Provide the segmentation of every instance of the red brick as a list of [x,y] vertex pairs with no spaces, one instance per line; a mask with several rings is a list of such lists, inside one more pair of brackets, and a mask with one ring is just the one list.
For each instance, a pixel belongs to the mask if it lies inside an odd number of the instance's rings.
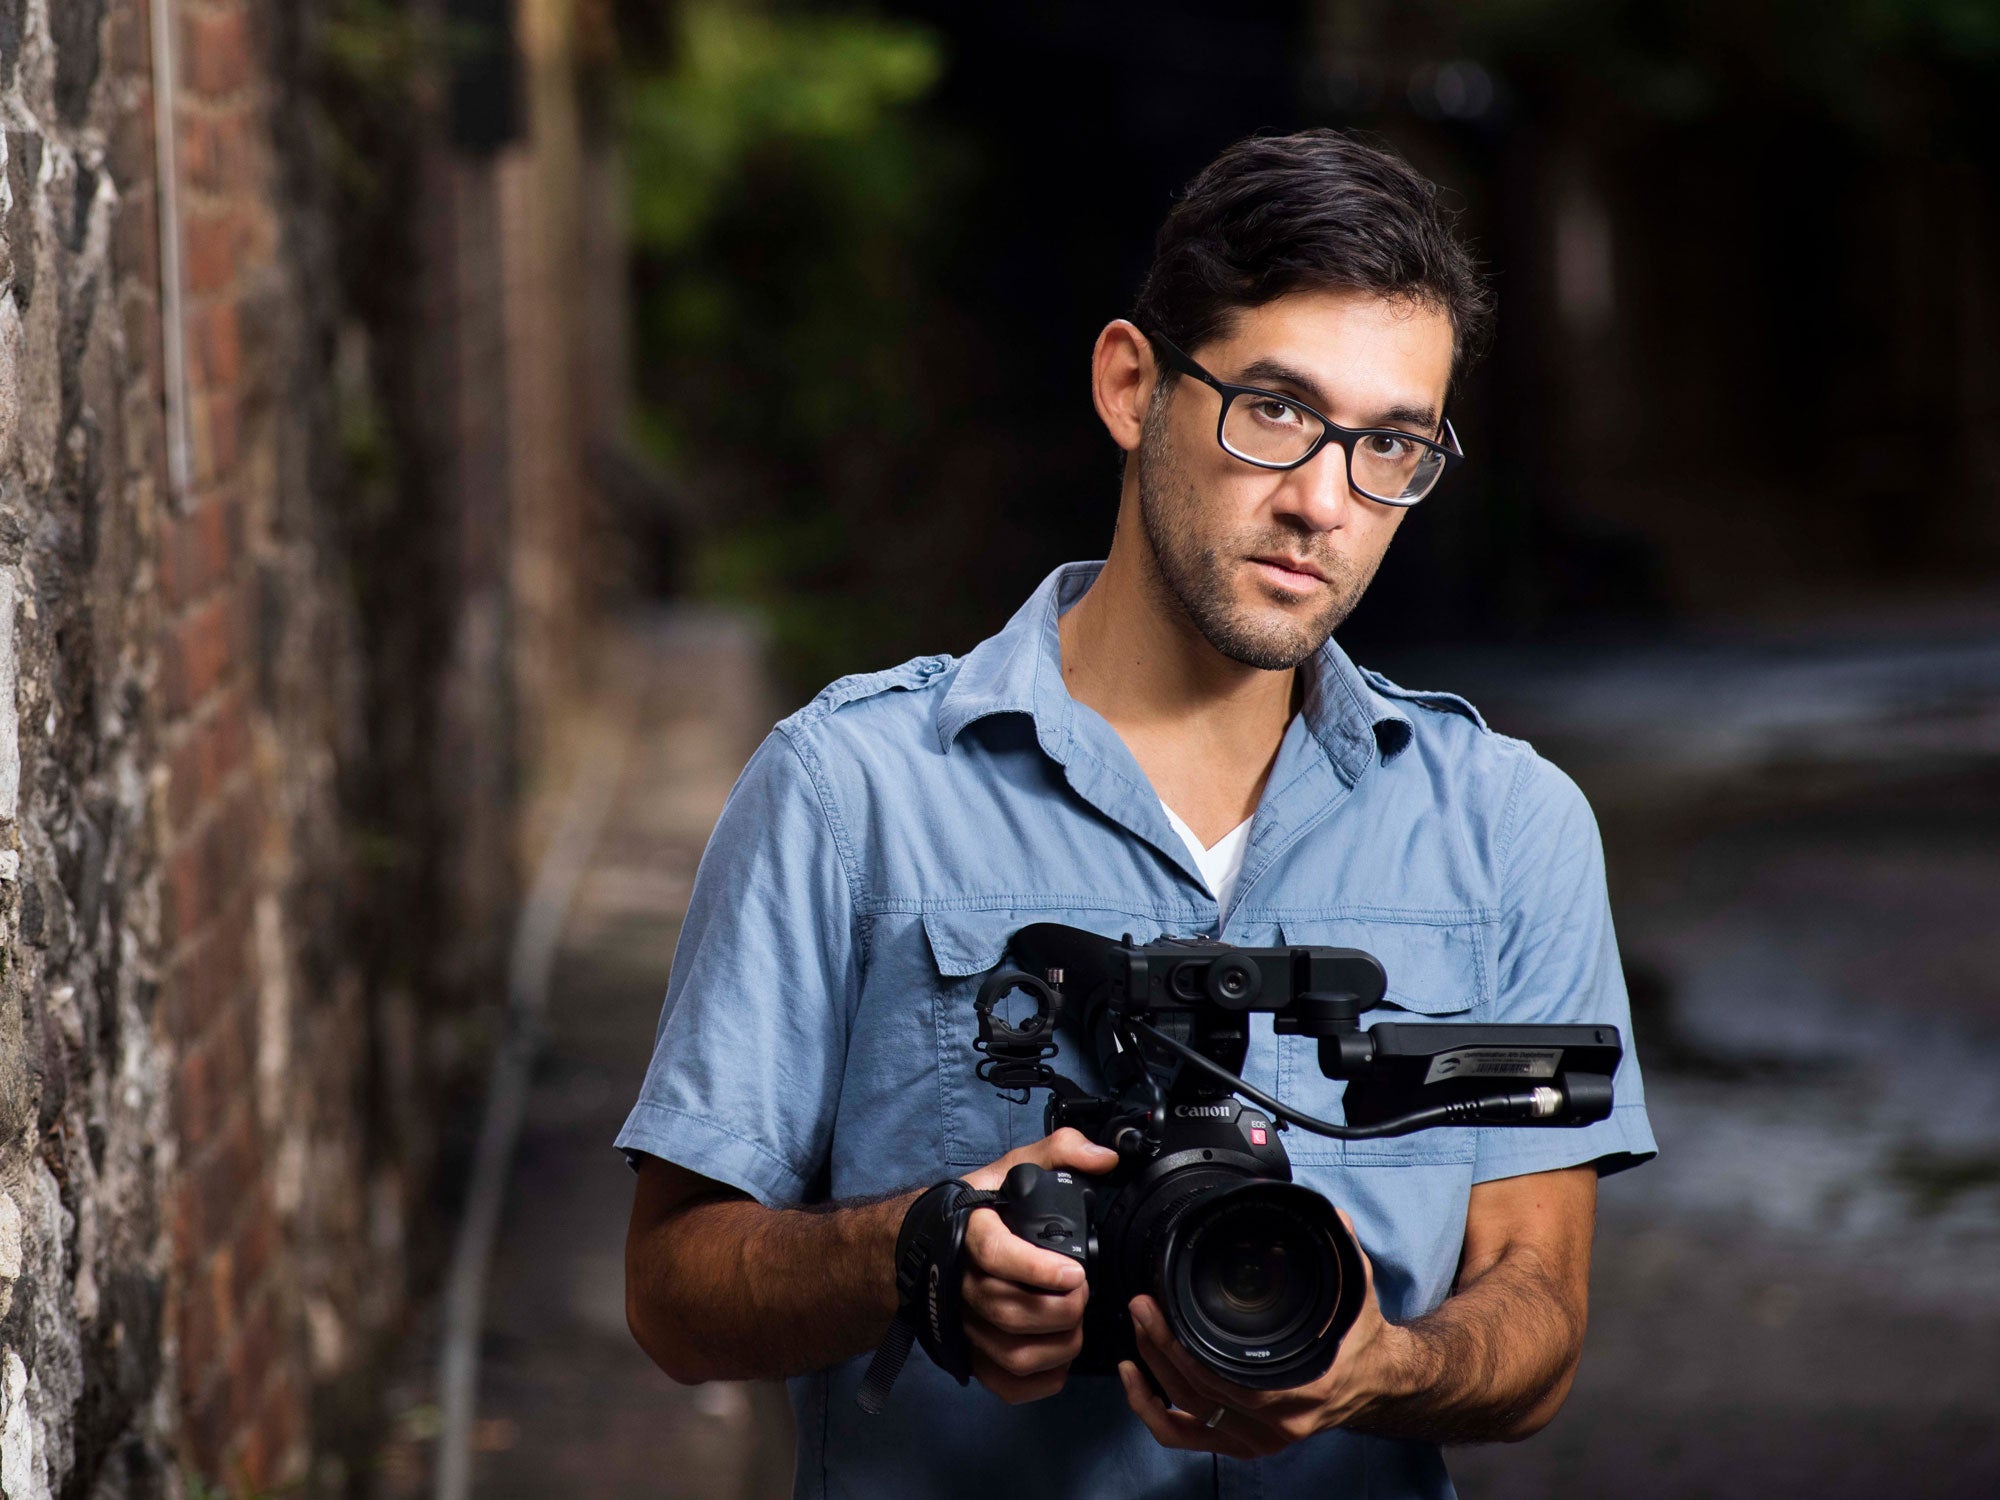
[[167,940],[171,943],[185,940],[201,929],[206,922],[211,894],[206,887],[199,840],[193,838],[168,858],[165,871],[164,918]]
[[248,976],[248,937],[252,891],[247,883],[235,891],[223,905],[211,932],[186,947],[170,973],[165,995],[168,1032],[187,1046],[201,1039],[240,994]]
[[237,1305],[246,1305],[256,1293],[280,1250],[277,1216],[266,1193],[255,1194],[239,1231],[233,1254],[233,1279],[231,1293]]
[[250,1427],[257,1419],[264,1394],[279,1369],[280,1349],[270,1296],[259,1296],[242,1311],[241,1335],[234,1343],[228,1357],[228,1383],[231,1393],[231,1413],[234,1424],[240,1429]]
[[167,625],[164,635],[161,676],[164,706],[169,718],[184,715],[215,691],[233,664],[237,646],[235,634],[239,616],[232,589],[217,592]]
[[230,385],[211,384],[207,394],[194,397],[190,403],[193,470],[197,481],[206,484],[228,478],[235,470],[239,460],[239,416],[235,391]]
[[225,1370],[228,1356],[236,1340],[239,1320],[238,1305],[234,1298],[230,1251],[227,1247],[210,1254],[193,1253],[178,1301],[179,1362],[183,1400],[192,1403],[211,1387],[220,1371]]
[[247,105],[229,109],[191,114],[183,123],[178,143],[183,180],[196,192],[220,196],[259,189],[253,113]]
[[184,11],[182,18],[181,69],[184,86],[193,94],[211,99],[225,99],[246,89],[255,77],[256,60],[247,18],[240,6],[220,10]]
[[197,820],[202,809],[217,797],[222,787],[247,760],[249,735],[247,711],[240,691],[232,687],[222,690],[209,712],[180,727],[168,753],[168,823],[173,833],[183,832]]
[[186,829],[197,813],[206,795],[203,785],[204,753],[203,735],[200,726],[185,726],[166,751],[168,775],[167,798],[168,829],[177,833]]
[[[230,908],[230,897],[245,886],[261,843],[261,815],[254,782],[239,777],[205,824],[186,833],[170,847],[166,859],[165,924],[170,947],[190,941],[217,915],[228,913],[233,919],[217,923],[217,933],[248,932],[248,907]],[[215,998],[226,1000],[228,992],[218,991]]]
[[[226,897],[247,884],[260,848],[261,836],[261,819],[254,786],[246,780],[241,783],[242,793],[227,804],[227,811],[210,830],[207,845],[211,881]],[[246,922],[240,929],[248,942],[249,927]]]
[[171,1126],[178,1141],[189,1147],[205,1144],[213,1134],[222,1109],[221,1091],[217,1078],[217,1061],[212,1043],[204,1041],[187,1048],[180,1057],[175,1073],[171,1118]]
[[261,1159],[253,1112],[248,1099],[237,1099],[231,1105],[223,1131],[187,1170],[193,1179],[194,1195],[189,1223],[192,1240],[184,1249],[189,1257],[201,1256],[223,1244],[232,1236],[236,1220],[246,1200],[259,1186]]
[[262,1493],[284,1486],[297,1476],[292,1472],[303,1424],[297,1385],[280,1369],[267,1384],[258,1413],[244,1443],[242,1469],[244,1482],[255,1492]]
[[[235,1103],[251,1095],[254,1039],[251,1030],[252,1008],[241,991],[225,1003],[209,1034],[184,1050],[176,1071],[173,1110],[174,1129],[184,1151],[195,1152],[211,1143]],[[219,934],[219,941],[230,942],[232,934]]]
[[230,576],[239,556],[242,538],[242,502],[234,494],[223,494],[183,515],[171,518],[165,526],[159,552],[159,575],[162,600],[171,610],[193,602]]
[[184,277],[187,291],[196,296],[224,292],[235,284],[239,268],[249,247],[249,229],[242,215],[226,212],[189,214],[183,221],[183,247]]
[[241,380],[241,329],[238,309],[234,299],[218,298],[197,306],[186,314],[186,324],[189,376],[191,383],[202,391],[233,390]]

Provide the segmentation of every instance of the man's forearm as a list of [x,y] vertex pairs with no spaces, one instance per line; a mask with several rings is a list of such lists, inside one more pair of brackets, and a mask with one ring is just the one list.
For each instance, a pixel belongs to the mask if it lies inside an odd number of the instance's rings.
[[633,1333],[655,1362],[683,1384],[713,1379],[785,1378],[841,1362],[878,1344],[896,1310],[893,1246],[913,1192],[880,1202],[825,1208],[772,1210],[742,1197],[708,1198],[688,1204],[627,1244],[627,1314]]
[[1469,1280],[1432,1313],[1385,1331],[1393,1340],[1394,1391],[1371,1401],[1346,1427],[1382,1436],[1444,1443],[1507,1441],[1527,1437],[1545,1425],[1559,1407],[1575,1371],[1584,1336],[1585,1306],[1573,1283],[1547,1269],[1531,1250],[1507,1255]]

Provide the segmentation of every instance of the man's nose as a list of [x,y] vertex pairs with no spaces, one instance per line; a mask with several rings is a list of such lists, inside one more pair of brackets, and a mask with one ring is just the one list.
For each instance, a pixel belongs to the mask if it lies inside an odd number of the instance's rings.
[[1349,480],[1346,451],[1338,442],[1329,442],[1312,459],[1285,474],[1276,499],[1276,507],[1280,512],[1295,515],[1305,527],[1313,531],[1334,530],[1344,525],[1354,501]]

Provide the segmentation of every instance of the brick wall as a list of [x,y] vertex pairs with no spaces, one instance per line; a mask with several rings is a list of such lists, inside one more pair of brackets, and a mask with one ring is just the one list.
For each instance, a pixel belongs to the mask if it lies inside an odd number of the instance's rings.
[[[7,191],[0,219],[0,1446],[0,1494],[112,1497],[169,1494],[196,1480],[247,1494],[303,1481],[316,1493],[351,1491],[342,1448],[366,1430],[382,1351],[402,1328],[444,1224],[424,1217],[448,1109],[476,1078],[534,797],[575,691],[590,447],[603,419],[562,409],[515,423],[510,402],[563,389],[546,371],[592,372],[577,286],[575,205],[550,196],[595,171],[565,111],[567,4],[537,0],[526,129],[471,156],[457,151],[421,74],[371,83],[406,103],[365,128],[388,180],[449,182],[444,210],[383,199],[357,236],[328,123],[324,25],[402,13],[330,0],[174,0],[181,65],[175,85],[190,483],[171,488],[149,0],[0,0],[0,83]],[[394,462],[370,475],[353,452],[357,418],[378,424]],[[469,745],[491,771],[465,777]]]

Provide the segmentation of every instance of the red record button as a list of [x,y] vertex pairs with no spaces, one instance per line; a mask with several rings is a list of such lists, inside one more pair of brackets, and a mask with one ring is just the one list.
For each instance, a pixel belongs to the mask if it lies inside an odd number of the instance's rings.
[[1263,1146],[1267,1144],[1267,1132],[1265,1126],[1258,1124],[1250,1126],[1250,1139],[1253,1146]]

